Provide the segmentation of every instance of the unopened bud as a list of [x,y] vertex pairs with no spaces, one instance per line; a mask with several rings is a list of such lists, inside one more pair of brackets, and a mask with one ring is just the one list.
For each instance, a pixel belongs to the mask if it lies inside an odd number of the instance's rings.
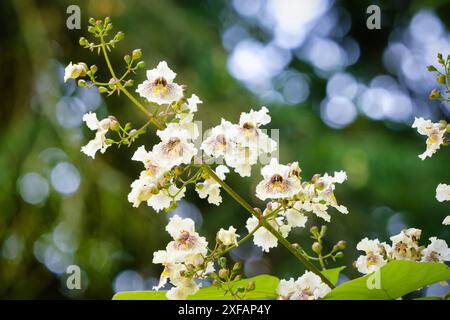
[[238,271],[242,268],[242,264],[240,262],[236,262],[234,265],[232,270],[235,272]]
[[108,89],[104,87],[101,86],[99,87],[98,88],[99,93],[107,93],[108,91]]
[[137,69],[141,69],[145,67],[145,65],[144,61],[139,61],[141,62],[137,63],[136,67]]
[[441,84],[445,84],[446,82],[446,77],[443,75],[441,74],[437,76],[437,82]]
[[113,131],[117,131],[119,129],[120,125],[116,117],[115,117],[111,115],[108,117],[110,121],[109,129]]
[[132,54],[132,58],[135,60],[139,59],[142,55],[142,53],[141,49],[136,49],[134,50],[133,50]]
[[435,89],[433,89],[430,94],[429,97],[430,100],[434,100],[439,98],[441,96],[441,92],[440,94],[439,90]]
[[314,242],[312,246],[312,251],[316,253],[316,254],[320,254],[322,250],[322,245],[318,242]]
[[229,274],[229,270],[225,269],[220,269],[219,272],[219,277],[223,279],[227,278]]
[[255,282],[253,281],[251,281],[247,283],[246,289],[247,291],[251,291],[255,289]]
[[344,253],[340,251],[341,252],[337,252],[335,256],[335,258],[340,258],[344,257]]
[[340,240],[336,245],[336,246],[339,250],[343,250],[345,249],[347,245],[346,241]]

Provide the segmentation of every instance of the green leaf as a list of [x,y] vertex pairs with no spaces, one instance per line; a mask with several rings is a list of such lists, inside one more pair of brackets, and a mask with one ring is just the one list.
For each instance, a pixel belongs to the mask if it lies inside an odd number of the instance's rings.
[[431,284],[450,279],[450,268],[442,263],[426,263],[406,261],[391,261],[377,272],[352,280],[341,285],[332,290],[324,299],[337,300],[351,300],[374,299],[396,299],[421,288]]
[[346,268],[345,266],[341,266],[341,267],[334,268],[325,270],[322,272],[330,281],[334,286],[337,282],[341,271]]
[[[274,298],[278,297],[276,291],[279,283],[279,279],[270,275],[260,275],[252,278],[239,280],[233,283],[233,287],[236,288],[240,286],[246,287],[247,283],[251,281],[255,281],[255,290],[246,293],[244,298],[248,300]],[[132,292],[121,292],[114,295],[112,300],[166,300],[166,291],[136,291]],[[215,286],[211,286],[202,288],[194,295],[188,297],[189,300],[232,300],[233,298],[230,293],[225,294],[224,290],[220,289]]]

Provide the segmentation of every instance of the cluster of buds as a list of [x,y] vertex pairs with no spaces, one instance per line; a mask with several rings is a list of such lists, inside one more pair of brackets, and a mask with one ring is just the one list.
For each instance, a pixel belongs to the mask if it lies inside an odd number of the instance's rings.
[[225,294],[229,293],[234,297],[241,299],[243,299],[246,293],[255,290],[255,282],[251,281],[247,282],[245,286],[243,285],[236,286],[234,282],[240,280],[242,276],[241,274],[242,264],[239,262],[234,263],[232,267],[227,267],[227,260],[225,257],[221,257],[217,260],[220,267],[219,272],[208,274],[213,280],[212,285],[225,290]]

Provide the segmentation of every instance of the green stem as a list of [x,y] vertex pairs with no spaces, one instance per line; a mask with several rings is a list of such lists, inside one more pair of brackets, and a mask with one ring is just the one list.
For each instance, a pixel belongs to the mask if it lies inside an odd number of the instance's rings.
[[307,269],[313,272],[319,276],[325,284],[326,283],[330,288],[334,288],[334,286],[325,275],[304,256],[300,252],[300,251],[292,246],[290,242],[285,239],[282,235],[257,213],[251,205],[247,202],[238,194],[227,184],[215,174],[215,172],[207,165],[202,166],[214,180],[221,185],[222,188],[236,201],[245,209],[252,215],[257,218],[266,229],[285,247],[300,261],[304,264]]
[[[119,89],[140,109],[143,113],[145,113],[156,127],[161,130],[164,129],[164,126],[160,124],[152,114],[138,101],[128,92],[119,81],[117,81],[116,84]],[[104,40],[103,35],[100,36],[101,44],[101,48],[107,65],[112,77],[116,80],[117,80],[117,78],[110,62],[108,54],[106,48]]]

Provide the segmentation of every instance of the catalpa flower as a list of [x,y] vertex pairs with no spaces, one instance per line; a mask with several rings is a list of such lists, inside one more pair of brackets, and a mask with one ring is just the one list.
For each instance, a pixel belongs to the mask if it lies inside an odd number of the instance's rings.
[[192,137],[191,133],[179,124],[174,123],[170,123],[165,130],[157,130],[157,135],[161,138],[162,142],[154,146],[152,151],[159,157],[161,162],[165,163],[167,167],[172,167],[177,165],[190,163],[197,151],[193,143],[188,142]]
[[371,273],[377,270],[388,262],[385,257],[391,249],[386,243],[380,243],[378,239],[372,240],[367,239],[369,238],[363,238],[357,245],[357,250],[364,251],[366,255],[362,255],[358,258],[356,262],[356,266],[359,272],[365,274]]
[[193,94],[192,93],[191,97],[186,99],[186,102],[182,103],[180,107],[178,112],[175,117],[182,123],[191,122],[193,121],[194,114],[198,109],[197,105],[203,103],[197,95]]
[[[255,245],[261,247],[264,252],[269,252],[270,249],[277,247],[278,243],[278,239],[264,227],[260,227],[253,235],[253,240]],[[287,237],[292,228],[289,225],[284,223],[284,217],[279,216],[281,217],[273,218],[267,221],[271,226],[280,232],[283,237]],[[253,216],[248,219],[246,223],[246,227],[249,232],[252,232],[259,224],[258,218]],[[272,212],[271,208],[264,211],[263,215],[266,216]]]
[[421,261],[426,262],[439,262],[441,263],[445,261],[450,261],[450,249],[449,249],[447,244],[444,240],[438,239],[434,237],[429,238],[429,239],[431,243],[422,252],[423,257]]
[[[220,194],[220,184],[210,177],[209,177],[203,181],[196,184],[196,191],[201,199],[207,198],[208,202],[212,204],[218,205],[222,202],[222,198]],[[219,165],[215,171],[216,175],[222,180],[225,180],[225,174],[229,172],[229,169],[223,165]]]
[[194,274],[186,275],[187,270],[186,265],[192,265],[196,270],[203,267],[204,259],[208,252],[206,239],[200,236],[195,230],[195,224],[193,220],[188,218],[183,219],[176,215],[169,220],[166,230],[174,240],[169,242],[165,250],[160,250],[154,253],[153,259],[153,263],[163,265],[164,269],[161,275],[159,285],[153,289],[161,289],[168,281],[176,287],[170,289],[166,295],[168,299],[177,299],[175,300],[185,299],[190,295],[194,294],[198,291],[199,287],[194,281],[194,277],[201,278],[205,275],[214,271],[212,263],[208,263],[204,270],[199,270]]
[[446,201],[450,201],[450,185],[444,184],[439,184],[436,189],[436,199],[440,202]]
[[271,118],[268,114],[268,110],[266,107],[262,107],[259,111],[254,111],[253,109],[248,113],[242,113],[240,117],[239,126],[236,127],[237,132],[236,135],[236,141],[243,146],[260,149],[265,153],[270,153],[276,150],[277,146],[276,142],[268,137],[260,128],[260,126],[270,123]]
[[208,138],[205,139],[202,143],[201,148],[207,155],[218,158],[221,157],[225,157],[229,149],[233,148],[235,143],[232,141],[232,137],[233,129],[235,125],[221,118],[221,124],[211,129],[211,132]]
[[296,280],[292,278],[288,280],[281,279],[277,291],[279,300],[316,300],[324,297],[332,290],[329,286],[322,282],[321,278],[317,275],[312,272],[308,271]]
[[216,237],[223,245],[227,246],[232,245],[238,245],[237,238],[240,236],[236,234],[237,230],[232,226],[230,226],[228,230],[221,228],[218,232]]
[[422,117],[418,118],[416,117],[414,122],[411,128],[417,128],[418,133],[422,135],[426,135],[428,137],[426,141],[427,146],[426,151],[418,157],[423,160],[427,157],[431,157],[440,147],[445,141],[444,137],[446,130],[446,126],[439,123],[434,123],[429,120],[424,120]]
[[391,254],[392,258],[399,260],[408,260],[415,261],[420,258],[420,253],[422,249],[418,243],[422,231],[419,229],[411,228],[402,230],[399,234],[391,237],[390,239],[392,242],[392,249]]
[[170,69],[165,61],[161,61],[155,69],[149,70],[147,72],[147,79],[143,83],[138,85],[136,92],[149,101],[160,105],[167,104],[180,100],[183,96],[183,91],[181,86],[173,82],[177,74]]
[[104,153],[109,146],[106,140],[106,134],[110,128],[111,122],[111,118],[106,118],[100,121],[99,122],[95,113],[90,112],[83,115],[83,120],[90,129],[97,132],[94,139],[88,142],[88,144],[82,147],[81,151],[94,159],[97,151]]
[[442,224],[446,225],[450,225],[450,215],[449,215],[445,217],[442,223]]
[[83,77],[85,76],[87,71],[87,65],[83,63],[73,64],[70,61],[69,65],[66,66],[64,76],[64,82],[66,82],[69,78],[76,79],[79,77]]
[[301,191],[301,184],[298,176],[290,175],[291,170],[290,166],[279,164],[277,158],[272,158],[269,165],[262,168],[261,173],[264,179],[264,180],[259,183],[256,188],[256,196],[262,200],[271,199],[289,198]]
[[165,163],[163,163],[157,155],[151,151],[146,151],[145,146],[140,146],[135,152],[131,160],[138,161],[143,163],[145,167],[145,175],[149,177],[150,180],[159,181],[163,174],[171,169],[167,167]]

